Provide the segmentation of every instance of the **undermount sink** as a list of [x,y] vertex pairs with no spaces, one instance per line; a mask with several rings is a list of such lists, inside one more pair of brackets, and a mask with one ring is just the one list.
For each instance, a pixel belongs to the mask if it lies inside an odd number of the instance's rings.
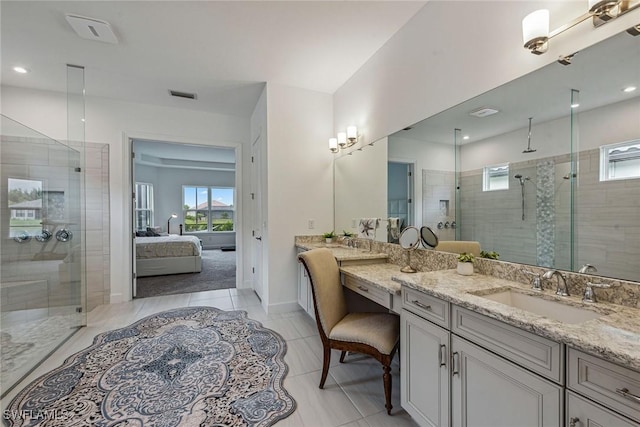
[[603,314],[590,310],[577,307],[559,302],[548,300],[538,296],[534,296],[509,289],[486,295],[480,295],[481,297],[503,304],[562,322],[570,324],[576,324],[601,317]]

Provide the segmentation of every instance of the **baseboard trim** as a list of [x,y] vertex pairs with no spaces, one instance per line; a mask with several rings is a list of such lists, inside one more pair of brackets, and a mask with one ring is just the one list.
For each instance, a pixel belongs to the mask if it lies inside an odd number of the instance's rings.
[[124,302],[123,294],[121,293],[114,293],[110,294],[110,304],[113,304],[120,303]]
[[301,308],[295,300],[291,302],[280,303],[274,304],[269,304],[266,308],[267,314],[278,313],[286,313],[301,310]]

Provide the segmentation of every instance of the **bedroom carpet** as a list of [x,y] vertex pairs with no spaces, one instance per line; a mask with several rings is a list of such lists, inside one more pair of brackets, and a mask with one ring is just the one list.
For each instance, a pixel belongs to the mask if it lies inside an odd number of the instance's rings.
[[156,276],[144,277],[137,279],[137,293],[136,297],[148,297],[206,291],[220,289],[236,288],[236,252],[215,250],[202,250],[202,271],[199,273],[190,273],[160,276]]
[[154,314],[126,327],[97,335],[91,346],[71,356],[59,367],[35,380],[15,396],[5,412],[5,423],[10,426],[151,426],[174,427],[202,426],[267,427],[288,416],[296,409],[296,402],[282,385],[289,367],[283,360],[288,346],[279,334],[248,318],[246,311],[224,311],[211,307],[186,307]]

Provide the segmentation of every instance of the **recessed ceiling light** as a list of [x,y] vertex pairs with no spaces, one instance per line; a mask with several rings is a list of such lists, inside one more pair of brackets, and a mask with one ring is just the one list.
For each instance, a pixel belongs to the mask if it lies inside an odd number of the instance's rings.
[[636,87],[634,86],[628,86],[630,87],[625,87],[623,90],[623,92],[629,93],[635,91],[636,89]]
[[17,66],[13,68],[14,71],[21,74],[25,74],[29,72],[30,70],[24,67],[20,66]]
[[465,135],[464,137],[463,135],[463,140],[468,140],[470,138],[469,135]]
[[571,103],[571,108],[577,108],[581,105],[578,103],[573,103],[572,105]]

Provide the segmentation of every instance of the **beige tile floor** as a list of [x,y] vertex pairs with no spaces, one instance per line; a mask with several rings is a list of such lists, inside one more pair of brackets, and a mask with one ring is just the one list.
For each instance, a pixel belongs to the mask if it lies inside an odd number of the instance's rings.
[[284,359],[290,368],[283,385],[297,402],[297,409],[292,415],[276,424],[277,426],[314,427],[337,426],[354,427],[417,426],[400,406],[399,371],[396,357],[393,368],[392,416],[387,415],[384,406],[384,397],[381,365],[376,361],[363,355],[349,354],[344,365],[339,363],[339,352],[333,351],[331,367],[324,389],[320,390],[318,386],[322,364],[322,347],[314,321],[303,311],[266,315],[253,291],[247,290],[226,289],[205,292],[139,299],[125,303],[99,306],[88,314],[88,325],[73,336],[54,353],[48,359],[2,400],[3,410],[19,390],[37,377],[62,364],[67,357],[91,344],[95,334],[125,326],[148,315],[173,308],[188,306],[212,306],[227,310],[245,310],[250,318],[260,321],[264,326],[277,332],[287,341],[287,353]]

